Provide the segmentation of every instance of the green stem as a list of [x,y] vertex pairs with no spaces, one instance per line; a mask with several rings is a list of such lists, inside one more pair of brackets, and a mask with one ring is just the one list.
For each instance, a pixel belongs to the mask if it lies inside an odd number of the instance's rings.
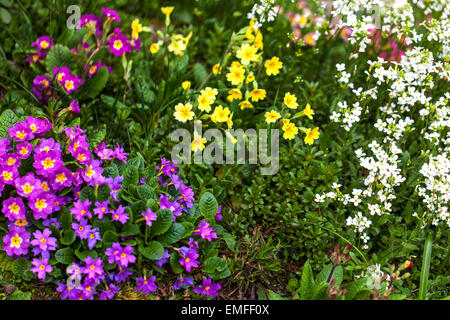
[[429,273],[429,272],[431,260],[432,244],[432,237],[430,233],[426,238],[425,242],[422,262],[422,266],[420,280],[420,286],[419,291],[418,300],[425,300],[426,296]]

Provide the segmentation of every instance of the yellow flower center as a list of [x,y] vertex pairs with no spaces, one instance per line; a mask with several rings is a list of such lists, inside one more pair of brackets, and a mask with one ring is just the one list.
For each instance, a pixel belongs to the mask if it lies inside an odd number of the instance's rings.
[[42,209],[47,207],[47,204],[45,199],[38,199],[36,202],[36,206],[35,204],[36,208],[38,208],[39,210],[43,210]]
[[5,180],[7,181],[12,180],[12,173],[7,171],[3,171],[2,175],[4,179]]
[[21,239],[17,234],[11,239],[11,245],[12,247],[16,247],[19,248],[22,241],[22,237]]
[[43,167],[44,165],[44,169],[53,168],[54,166],[54,164],[56,160],[50,159],[52,158],[47,158],[43,161],[42,162]]
[[113,46],[116,50],[120,50],[121,49],[123,45],[122,41],[118,40],[115,40],[113,44]]

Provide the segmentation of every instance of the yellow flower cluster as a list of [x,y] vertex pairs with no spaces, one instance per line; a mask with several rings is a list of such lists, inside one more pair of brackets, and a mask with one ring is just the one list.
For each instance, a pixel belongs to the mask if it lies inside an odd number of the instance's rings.
[[[225,78],[233,87],[226,92],[226,99],[232,106],[219,105],[213,106],[218,101],[223,102],[219,97],[219,89],[212,87],[207,87],[197,92],[190,92],[191,82],[183,81],[182,86],[188,99],[195,102],[180,103],[175,106],[174,118],[181,122],[191,121],[195,118],[204,120],[209,119],[216,125],[226,124],[230,130],[233,125],[233,106],[237,106],[242,110],[255,109],[254,105],[265,101],[270,94],[265,89],[258,86],[258,79],[255,77],[263,64],[266,76],[279,76],[284,64],[276,55],[267,59],[263,59],[263,35],[259,29],[253,29],[254,21],[252,20],[247,28],[241,31],[234,41],[238,41],[237,45],[231,46],[236,58],[232,59],[232,52],[225,56],[224,60],[212,67],[210,76]],[[296,95],[291,92],[285,92],[282,102],[274,106],[264,114],[266,123],[277,125],[278,120],[283,122],[279,124],[283,132],[283,139],[293,140],[301,130],[305,135],[304,142],[311,145],[320,135],[319,128],[310,129],[299,126],[293,120],[303,116],[313,119],[314,111],[308,103],[302,111],[293,115],[289,112],[298,108],[299,102]],[[181,56],[191,35],[184,39],[181,35],[174,35],[168,50]],[[203,150],[207,140],[196,134],[192,143],[192,151]],[[206,114],[197,114],[196,109]]]

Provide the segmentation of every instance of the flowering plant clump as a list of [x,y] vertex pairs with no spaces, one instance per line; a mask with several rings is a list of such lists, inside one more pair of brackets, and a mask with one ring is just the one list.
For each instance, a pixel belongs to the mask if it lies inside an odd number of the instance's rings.
[[[163,273],[166,264],[175,272],[180,274],[174,285],[176,289],[193,283],[191,278],[184,280],[184,275],[202,269],[210,277],[218,279],[228,276],[229,271],[221,258],[211,256],[201,265],[200,255],[205,244],[219,237],[205,218],[214,223],[218,209],[217,200],[208,192],[201,197],[200,208],[194,205],[194,194],[192,189],[184,184],[177,174],[178,167],[162,158],[156,177],[150,178],[151,170],[146,170],[144,177],[140,178],[143,162],[141,157],[127,161],[128,156],[118,144],[114,149],[107,148],[104,142],[92,149],[82,129],[78,126],[65,128],[59,136],[48,137],[55,134],[51,124],[47,119],[29,117],[9,127],[9,137],[1,139],[1,189],[6,197],[2,204],[2,211],[7,229],[3,239],[2,248],[8,256],[15,258],[15,267],[25,275],[30,271],[39,279],[68,280],[58,284],[62,299],[112,299],[126,280],[133,274],[142,276],[136,278],[137,288],[145,294],[156,291],[155,275],[149,276],[151,272]],[[204,291],[204,295],[217,296],[216,291]]]

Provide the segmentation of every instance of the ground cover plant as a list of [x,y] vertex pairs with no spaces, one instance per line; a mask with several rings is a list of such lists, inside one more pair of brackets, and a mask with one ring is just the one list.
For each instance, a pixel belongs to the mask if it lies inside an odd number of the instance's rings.
[[386,300],[449,299],[449,196],[450,4],[446,0],[225,1],[80,1],[75,4],[64,1],[27,2],[0,0],[0,173],[1,207],[0,298],[5,299],[261,299]]

